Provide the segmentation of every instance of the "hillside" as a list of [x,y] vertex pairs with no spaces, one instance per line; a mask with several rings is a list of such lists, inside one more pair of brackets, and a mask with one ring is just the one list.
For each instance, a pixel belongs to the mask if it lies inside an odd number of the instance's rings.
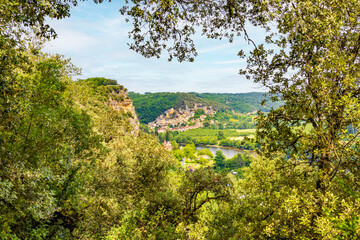
[[264,98],[264,93],[239,93],[235,94],[219,93],[171,93],[167,92],[161,93],[148,93],[142,94],[131,92],[129,92],[129,96],[132,100],[141,123],[146,124],[155,120],[159,116],[171,108],[178,109],[187,107],[191,108],[196,104],[201,104],[204,106],[210,106],[215,110],[233,110],[240,113],[248,113],[256,110],[269,111],[271,107],[275,108],[279,106],[279,102],[274,103],[270,102],[265,106],[262,106],[261,103]]
[[256,110],[259,110],[267,112],[273,107],[276,108],[282,104],[279,102],[275,102],[267,101],[266,106],[262,106],[261,102],[265,99],[264,92],[251,92],[249,93],[237,93],[233,94],[225,93],[205,93],[199,94],[195,93],[194,95],[200,98],[216,102],[227,105],[229,107],[233,110],[237,112],[244,113],[252,112]]
[[222,109],[229,109],[231,108],[223,104],[218,101],[213,101],[209,99],[201,98],[192,93],[167,93],[169,92],[162,93],[148,93],[142,94],[131,92],[129,92],[129,96],[132,100],[139,118],[140,122],[146,124],[153,121],[167,110],[172,108],[177,109],[185,109],[186,106],[192,108],[196,104],[200,104],[204,106],[212,106],[215,110]]
[[85,85],[91,88],[91,92],[97,94],[107,106],[109,106],[116,111],[120,113],[126,113],[129,122],[132,127],[132,133],[135,133],[139,131],[139,121],[132,101],[129,97],[127,88],[121,85],[118,85],[116,80],[108,79],[100,77],[92,77],[94,78],[83,79],[78,80],[77,83],[79,85]]

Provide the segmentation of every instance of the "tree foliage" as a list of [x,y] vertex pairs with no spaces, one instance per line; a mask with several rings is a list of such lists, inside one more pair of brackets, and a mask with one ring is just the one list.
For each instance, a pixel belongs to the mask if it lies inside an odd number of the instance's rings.
[[[83,238],[97,239],[112,235],[117,228],[126,229],[130,226],[143,237],[152,235],[156,238],[162,237],[167,230],[171,233],[184,218],[178,218],[176,213],[181,211],[183,207],[177,199],[168,177],[174,159],[150,136],[144,133],[133,137],[129,117],[126,113],[120,113],[109,107],[109,93],[117,89],[123,90],[121,86],[115,86],[112,80],[100,79],[72,82],[71,75],[79,71],[60,56],[49,56],[39,52],[41,39],[34,38],[35,34],[49,38],[55,34],[44,22],[45,17],[58,18],[67,17],[70,5],[77,2],[47,1],[1,1],[0,6],[1,53],[0,72],[0,115],[0,231],[1,239],[60,239]],[[34,45],[29,44],[29,37],[35,40]],[[134,236],[132,230],[124,235]],[[136,213],[142,213],[139,219]]]
[[[323,1],[288,2],[272,3],[268,6],[277,9],[279,13],[277,16],[269,16],[271,20],[276,21],[279,33],[267,39],[269,43],[276,45],[281,51],[275,52],[260,45],[255,51],[249,61],[248,73],[252,74],[255,81],[260,82],[274,93],[280,93],[286,104],[267,115],[260,115],[258,129],[258,136],[264,155],[269,158],[278,152],[290,159],[277,166],[286,168],[289,172],[293,170],[303,168],[302,174],[307,182],[306,187],[310,189],[303,191],[295,198],[313,198],[314,204],[307,220],[308,226],[301,230],[304,236],[323,237],[328,236],[339,237],[347,232],[340,233],[333,219],[342,218],[343,211],[347,211],[343,204],[349,204],[354,207],[358,198],[357,183],[359,175],[358,168],[358,135],[348,131],[348,125],[358,127],[359,102],[358,97],[359,75],[359,58],[358,54],[360,49],[359,18],[359,1],[335,1],[331,2]],[[301,219],[296,217],[289,215],[289,219]],[[311,128],[310,132],[305,129],[308,124]],[[356,210],[349,214],[359,215]],[[333,222],[324,228],[327,221]],[[294,162],[290,166],[287,162]],[[334,199],[343,199],[341,202]],[[310,232],[308,236],[305,229]]]
[[[76,207],[71,199],[76,198],[76,193],[81,190],[75,186],[81,183],[82,179],[77,176],[92,160],[96,156],[93,150],[99,143],[99,138],[92,130],[90,118],[87,114],[74,106],[65,96],[65,90],[68,76],[63,73],[70,70],[68,60],[63,60],[58,56],[37,55],[39,56],[28,56],[32,61],[31,70],[22,71],[18,68],[12,74],[10,92],[2,98],[1,119],[0,152],[1,178],[1,225],[0,230],[5,237],[16,229],[16,237],[21,238],[43,236],[51,236],[56,229],[62,229],[66,224],[68,229],[72,229],[78,217]],[[67,219],[62,223],[58,222],[60,218]],[[28,67],[23,65],[18,67]]]
[[197,28],[202,29],[202,34],[211,38],[220,39],[224,37],[228,38],[230,42],[237,36],[243,34],[246,39],[248,38],[245,28],[245,21],[250,21],[257,24],[262,22],[264,18],[261,11],[264,6],[256,1],[224,1],[192,0],[188,1],[178,0],[173,1],[165,0],[152,1],[136,0],[131,0],[132,4],[127,4],[121,9],[121,13],[130,17],[133,25],[133,29],[130,33],[130,37],[135,41],[129,47],[146,57],[160,57],[163,50],[167,51],[169,55],[169,60],[175,58],[180,61],[188,60],[192,62],[197,54],[195,46],[191,36],[195,34]]
[[[202,27],[204,34],[212,38],[231,37],[242,34],[246,36],[245,20],[269,30],[263,45],[250,41],[254,48],[247,59],[248,67],[240,72],[269,89],[273,100],[282,100],[284,105],[265,114],[259,114],[257,140],[261,147],[260,157],[257,162],[252,164],[243,186],[238,185],[244,197],[239,201],[238,220],[232,223],[240,230],[234,235],[243,238],[290,238],[294,239],[345,238],[359,238],[358,210],[359,152],[358,131],[348,131],[359,127],[359,95],[360,4],[357,0],[346,1],[342,0],[326,1],[319,0],[241,1],[159,1],[153,2],[135,1],[135,6],[126,12],[135,19],[133,35],[136,45],[135,50],[142,51],[145,56],[159,56],[161,50],[166,48],[162,42],[174,38],[176,44],[168,49],[170,56],[178,57],[180,61],[188,58],[190,61],[195,54],[192,41],[188,39],[197,26]],[[254,211],[246,211],[240,206],[254,206]],[[145,32],[139,28],[139,23],[148,27]],[[241,50],[238,55],[244,56]],[[183,52],[188,50],[188,56]]]
[[232,94],[224,93],[208,93],[196,94],[199,98],[207,99],[225,104],[233,110],[237,112],[243,113],[247,113],[260,110],[261,111],[268,112],[272,107],[275,108],[279,107],[283,102],[269,102],[268,101],[266,105],[262,105],[262,100],[270,98],[265,96],[265,93],[257,92],[251,92],[249,93],[236,93]]
[[217,150],[215,156],[214,160],[215,160],[214,168],[219,171],[224,168],[225,164],[226,158],[222,151],[221,150]]
[[[282,100],[284,105],[265,114],[260,113],[258,120],[257,143],[261,145],[258,155],[244,171],[244,178],[227,177],[208,169],[185,171],[177,169],[170,152],[166,152],[152,136],[142,133],[133,135],[128,114],[116,111],[107,104],[109,93],[119,88],[113,81],[101,79],[74,82],[70,81],[71,74],[77,71],[69,62],[58,56],[48,56],[40,52],[37,43],[30,45],[28,39],[36,34],[49,39],[54,33],[45,23],[45,17],[62,18],[68,16],[70,7],[77,1],[0,1],[0,48],[1,52],[0,73],[0,187],[0,232],[3,239],[68,239],[73,238],[100,239],[131,239],[358,239],[360,234],[359,191],[359,99],[360,3],[356,0],[290,0],[249,1],[165,0],[151,1],[133,0],[131,5],[126,5],[121,11],[133,18],[134,29],[130,34],[134,39],[133,49],[148,57],[159,56],[164,49],[179,60],[192,60],[196,53],[191,36],[200,25],[204,34],[212,38],[226,37],[230,40],[241,34],[255,46],[248,59],[247,76],[269,88],[274,100]],[[266,45],[257,45],[247,38],[245,21],[267,28]],[[248,157],[228,160],[219,152],[215,155],[216,170],[242,163],[249,165]],[[195,147],[189,143],[184,149],[184,154],[193,159]],[[166,46],[173,39],[174,46]]]

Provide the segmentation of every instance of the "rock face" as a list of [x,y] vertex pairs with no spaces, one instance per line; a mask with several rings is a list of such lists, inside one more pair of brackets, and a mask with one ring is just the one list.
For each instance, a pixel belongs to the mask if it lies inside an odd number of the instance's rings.
[[135,108],[133,104],[133,101],[129,98],[128,93],[126,89],[124,89],[117,92],[112,92],[109,97],[110,105],[112,108],[119,112],[123,111],[131,114],[129,121],[133,128],[132,134],[135,134],[139,132],[139,122],[138,117],[136,113]]

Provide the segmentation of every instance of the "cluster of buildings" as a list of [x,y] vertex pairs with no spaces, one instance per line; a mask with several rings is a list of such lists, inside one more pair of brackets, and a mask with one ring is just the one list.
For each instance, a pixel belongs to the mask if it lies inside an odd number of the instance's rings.
[[172,150],[172,148],[171,141],[167,141],[165,139],[162,145],[164,148],[164,149],[168,150]]
[[[184,109],[176,110],[173,108],[167,110],[154,121],[149,123],[148,126],[153,129],[157,128],[159,132],[166,132],[167,130],[176,131],[184,131],[197,128],[203,127],[203,122],[207,115],[213,115],[217,112],[210,106],[203,106],[196,104],[191,110],[186,104]],[[190,119],[195,116],[195,111],[201,109],[204,111],[204,115],[202,115],[198,118],[194,119]]]

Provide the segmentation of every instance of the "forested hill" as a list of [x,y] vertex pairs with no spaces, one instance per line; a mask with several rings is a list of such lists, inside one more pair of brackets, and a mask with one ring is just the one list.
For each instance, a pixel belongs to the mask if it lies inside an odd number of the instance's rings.
[[233,94],[227,93],[204,93],[200,94],[196,93],[194,95],[202,99],[205,99],[220,103],[221,104],[225,104],[233,110],[238,112],[245,113],[251,112],[255,110],[259,110],[267,112],[272,107],[276,108],[280,106],[282,102],[275,102],[267,101],[266,106],[262,106],[260,102],[265,99],[264,92],[251,92],[249,93],[237,93]]
[[158,116],[162,114],[167,110],[171,108],[178,109],[187,106],[190,108],[194,106],[194,104],[201,104],[207,106],[212,106],[215,110],[220,109],[230,109],[230,107],[217,101],[213,101],[205,98],[200,98],[195,95],[197,94],[189,93],[171,93],[167,92],[161,93],[148,93],[142,94],[131,92],[129,92],[129,96],[133,101],[137,114],[141,123],[148,123],[155,120]]
[[216,110],[233,110],[242,113],[247,113],[256,110],[268,111],[272,107],[278,107],[281,103],[273,103],[269,102],[265,107],[260,105],[264,97],[264,93],[255,92],[249,93],[239,93],[235,94],[221,93],[172,93],[167,92],[161,93],[148,93],[142,94],[131,92],[130,91],[129,96],[133,101],[137,113],[139,118],[140,122],[146,124],[154,120],[165,111],[173,107],[175,109],[184,108],[186,104],[189,108],[193,107],[195,103],[199,104],[200,103],[206,106],[211,106]]

